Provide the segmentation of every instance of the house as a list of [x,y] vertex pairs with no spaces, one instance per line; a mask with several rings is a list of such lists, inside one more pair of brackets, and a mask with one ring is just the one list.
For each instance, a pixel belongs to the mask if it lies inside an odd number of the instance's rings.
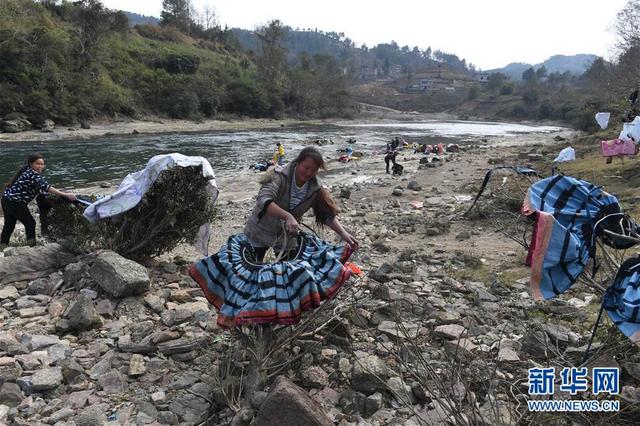
[[487,72],[477,72],[473,77],[476,82],[482,85],[484,85],[488,83],[488,79],[490,74]]

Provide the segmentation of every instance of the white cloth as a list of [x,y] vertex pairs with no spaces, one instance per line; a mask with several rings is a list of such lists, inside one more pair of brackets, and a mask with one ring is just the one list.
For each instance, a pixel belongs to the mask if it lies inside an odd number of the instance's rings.
[[608,112],[600,112],[596,113],[595,118],[601,129],[605,129],[607,128],[610,117],[610,113]]
[[[214,204],[218,195],[218,189],[213,170],[210,164],[205,158],[198,156],[187,156],[177,153],[158,155],[151,158],[143,170],[129,174],[125,177],[115,193],[111,195],[98,200],[85,209],[84,215],[92,224],[101,219],[117,215],[127,211],[136,206],[159,176],[162,171],[175,167],[202,166],[202,174],[205,178],[209,178],[209,184],[208,189],[211,196],[211,203]],[[204,238],[209,239],[209,223],[202,225],[198,233],[198,240],[195,244],[206,257],[208,253],[208,240],[205,244]]]
[[553,162],[555,163],[571,161],[575,160],[575,150],[571,147],[567,147],[560,151],[560,152]]
[[623,129],[620,134],[618,138],[625,141],[632,141],[636,143],[636,144],[640,143],[640,116],[636,116],[632,122],[623,124]]

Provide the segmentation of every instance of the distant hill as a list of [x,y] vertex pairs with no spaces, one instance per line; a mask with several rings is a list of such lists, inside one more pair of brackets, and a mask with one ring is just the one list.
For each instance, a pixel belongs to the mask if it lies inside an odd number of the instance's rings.
[[160,20],[156,17],[143,15],[131,12],[123,11],[127,17],[129,22],[129,26],[132,27],[136,25],[159,25]]
[[517,81],[521,80],[522,74],[525,70],[531,67],[535,69],[545,66],[548,73],[558,72],[560,73],[569,72],[575,75],[580,75],[584,73],[598,57],[597,55],[587,54],[579,54],[571,56],[559,55],[555,55],[541,63],[533,65],[525,63],[511,63],[504,67],[486,71],[490,73],[500,72],[510,76],[512,80]]

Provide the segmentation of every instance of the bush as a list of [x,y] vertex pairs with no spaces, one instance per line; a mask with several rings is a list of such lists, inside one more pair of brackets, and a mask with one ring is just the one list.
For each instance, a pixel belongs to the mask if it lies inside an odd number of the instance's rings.
[[98,222],[93,226],[82,216],[83,208],[71,203],[54,201],[49,216],[49,232],[52,237],[67,240],[67,244],[82,250],[101,248],[110,249],[128,258],[139,259],[148,256],[156,256],[171,250],[181,243],[194,240],[201,224],[212,222],[215,214],[208,190],[208,179],[202,176],[201,167],[176,167],[162,172],[159,177],[137,206],[119,215]]

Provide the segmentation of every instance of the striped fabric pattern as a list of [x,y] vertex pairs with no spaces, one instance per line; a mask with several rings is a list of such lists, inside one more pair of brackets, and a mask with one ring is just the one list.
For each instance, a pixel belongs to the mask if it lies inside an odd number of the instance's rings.
[[620,210],[617,199],[600,188],[586,181],[568,176],[557,175],[541,180],[530,187],[522,208],[523,215],[535,214],[535,225],[526,264],[532,267],[530,285],[532,296],[538,300],[552,298],[565,292],[581,275],[590,257],[593,257],[595,248],[593,238],[595,223],[606,213]]
[[29,167],[26,168],[11,186],[7,187],[4,191],[3,195],[13,201],[22,202],[27,204],[33,200],[38,194],[47,194],[50,186],[46,180],[38,173]]
[[246,323],[296,324],[300,319],[302,311],[308,310],[320,305],[321,301],[332,298],[352,273],[345,264],[353,252],[348,246],[337,246],[331,245],[312,235],[304,234],[297,256],[294,260],[274,263],[256,264],[250,261],[251,246],[245,234],[238,234],[230,237],[225,245],[213,256],[203,258],[189,267],[189,274],[201,287],[208,301],[218,309],[217,323],[224,328],[229,328]]
[[633,257],[625,261],[621,266],[612,285],[608,288],[604,296],[603,301],[604,308],[612,321],[613,321],[623,334],[636,344],[640,344],[640,257]]

